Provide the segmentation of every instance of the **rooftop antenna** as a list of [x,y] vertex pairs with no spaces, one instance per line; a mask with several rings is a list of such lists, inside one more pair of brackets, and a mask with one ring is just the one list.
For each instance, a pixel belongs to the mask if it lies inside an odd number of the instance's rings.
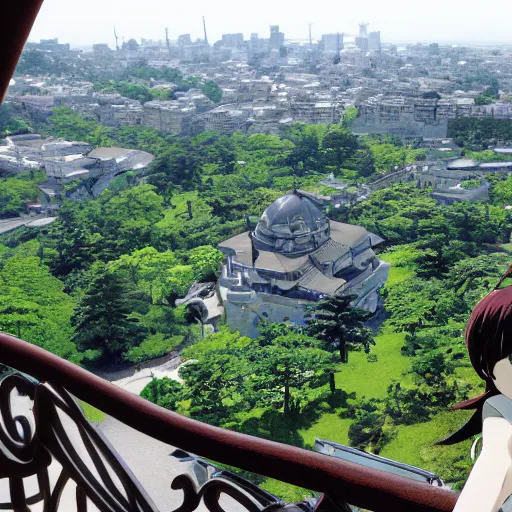
[[313,23],[311,22],[308,23],[309,27],[309,42],[311,48],[313,46],[312,39],[312,27]]
[[116,51],[119,51],[118,38],[116,31],[115,25],[114,27],[114,34],[116,42]]
[[205,18],[203,15],[202,19],[203,18],[204,35],[204,38],[205,44],[208,44],[208,41],[206,27]]

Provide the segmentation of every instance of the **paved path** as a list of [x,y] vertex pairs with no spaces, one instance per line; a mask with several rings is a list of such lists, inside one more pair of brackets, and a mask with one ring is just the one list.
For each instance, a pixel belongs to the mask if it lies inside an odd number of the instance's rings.
[[184,366],[195,361],[191,360],[181,364],[181,358],[178,357],[163,364],[153,367],[144,369],[131,376],[110,382],[126,390],[139,395],[147,384],[149,384],[153,378],[159,379],[165,377],[175,380],[181,383],[183,382],[179,375],[179,369]]
[[2,234],[8,232],[17,228],[25,225],[30,220],[28,219],[22,219],[16,218],[18,219],[6,220],[0,220],[0,234]]
[[0,219],[0,234],[6,233],[13,230],[23,226],[34,227],[41,227],[51,223],[56,220],[56,217],[33,216],[33,217],[18,218],[12,219]]
[[[173,479],[180,474],[189,472],[191,463],[187,462],[180,462],[169,455],[176,449],[139,432],[111,417],[107,417],[99,426],[100,429],[123,459],[155,503],[161,512],[174,510],[182,503],[183,495],[181,491],[175,491],[170,488]],[[154,377],[158,378],[167,377],[179,381],[178,371],[181,365],[181,358],[177,357],[155,367],[143,369],[131,376],[111,382],[135,394],[139,394],[142,390]]]
[[[139,432],[107,415],[105,419],[98,427],[133,473],[153,501],[160,512],[171,512],[179,507],[183,500],[183,492],[170,489],[174,478],[181,474],[193,472],[192,462],[180,462],[171,455],[176,448],[156,440]],[[144,369],[129,377],[112,382],[134,393],[139,393],[152,378],[152,374],[157,377],[167,376],[180,381],[178,371],[182,360],[178,357],[149,369]],[[82,459],[94,473],[93,465],[84,447],[77,430],[72,421],[64,415],[59,415],[70,440]],[[61,500],[61,510],[75,510],[75,502],[74,485],[70,484],[65,487]],[[14,414],[30,415],[32,404],[28,397],[17,396],[13,403]],[[221,503],[228,512],[245,512],[243,507],[225,495],[221,499]],[[0,481],[0,503],[9,501],[10,495],[7,478]],[[55,462],[48,468],[52,489],[60,473],[60,465]],[[38,492],[35,478],[30,478],[24,483],[28,497]],[[97,508],[89,502],[88,507],[89,512],[96,512]],[[197,512],[206,512],[206,508],[202,502]],[[40,510],[35,506],[33,510]]]

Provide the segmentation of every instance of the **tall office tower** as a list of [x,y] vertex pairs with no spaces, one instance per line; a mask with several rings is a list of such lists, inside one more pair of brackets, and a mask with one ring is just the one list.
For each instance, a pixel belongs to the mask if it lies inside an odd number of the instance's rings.
[[270,30],[269,49],[272,50],[277,50],[281,49],[284,45],[284,33],[280,32],[278,25],[270,26]]
[[322,41],[323,49],[324,53],[337,53],[343,49],[344,47],[343,37],[343,33],[338,33],[334,34],[322,34]]
[[380,52],[381,50],[381,46],[380,31],[376,31],[378,32],[370,32],[368,38],[368,49],[371,51],[376,51]]

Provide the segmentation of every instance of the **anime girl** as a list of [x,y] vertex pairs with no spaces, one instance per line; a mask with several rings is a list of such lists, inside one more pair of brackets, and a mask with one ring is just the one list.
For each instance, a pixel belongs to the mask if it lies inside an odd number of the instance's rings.
[[474,309],[469,320],[466,333],[466,342],[471,362],[476,372],[486,383],[486,392],[477,397],[455,405],[452,409],[476,409],[475,413],[461,429],[439,444],[453,444],[469,438],[481,432],[483,441],[482,449],[455,507],[454,512],[497,512],[512,492],[512,304],[512,286],[498,289],[504,279],[512,275],[512,265],[493,291],[481,300]]

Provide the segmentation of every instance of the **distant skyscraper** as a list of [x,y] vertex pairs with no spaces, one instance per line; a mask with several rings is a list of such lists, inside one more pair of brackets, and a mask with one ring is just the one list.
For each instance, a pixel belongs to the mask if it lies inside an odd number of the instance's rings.
[[343,35],[342,33],[338,33],[334,34],[323,34],[322,39],[323,51],[326,53],[334,53],[338,52],[344,48]]
[[380,30],[376,32],[370,32],[368,38],[368,49],[371,51],[381,51],[381,49]]
[[284,33],[280,32],[278,25],[270,26],[270,30],[269,49],[272,50],[278,50],[284,46]]
[[360,50],[364,52],[368,51],[368,37],[358,36],[360,37],[356,37],[355,40],[356,45]]
[[244,42],[244,38],[242,33],[236,33],[234,34],[223,34],[222,37],[222,45],[225,47],[234,48],[238,48],[242,46]]
[[359,28],[359,36],[363,38],[368,37],[368,23],[360,23]]
[[177,41],[179,46],[187,46],[192,44],[192,40],[191,39],[190,34],[184,34],[178,36],[178,40]]

